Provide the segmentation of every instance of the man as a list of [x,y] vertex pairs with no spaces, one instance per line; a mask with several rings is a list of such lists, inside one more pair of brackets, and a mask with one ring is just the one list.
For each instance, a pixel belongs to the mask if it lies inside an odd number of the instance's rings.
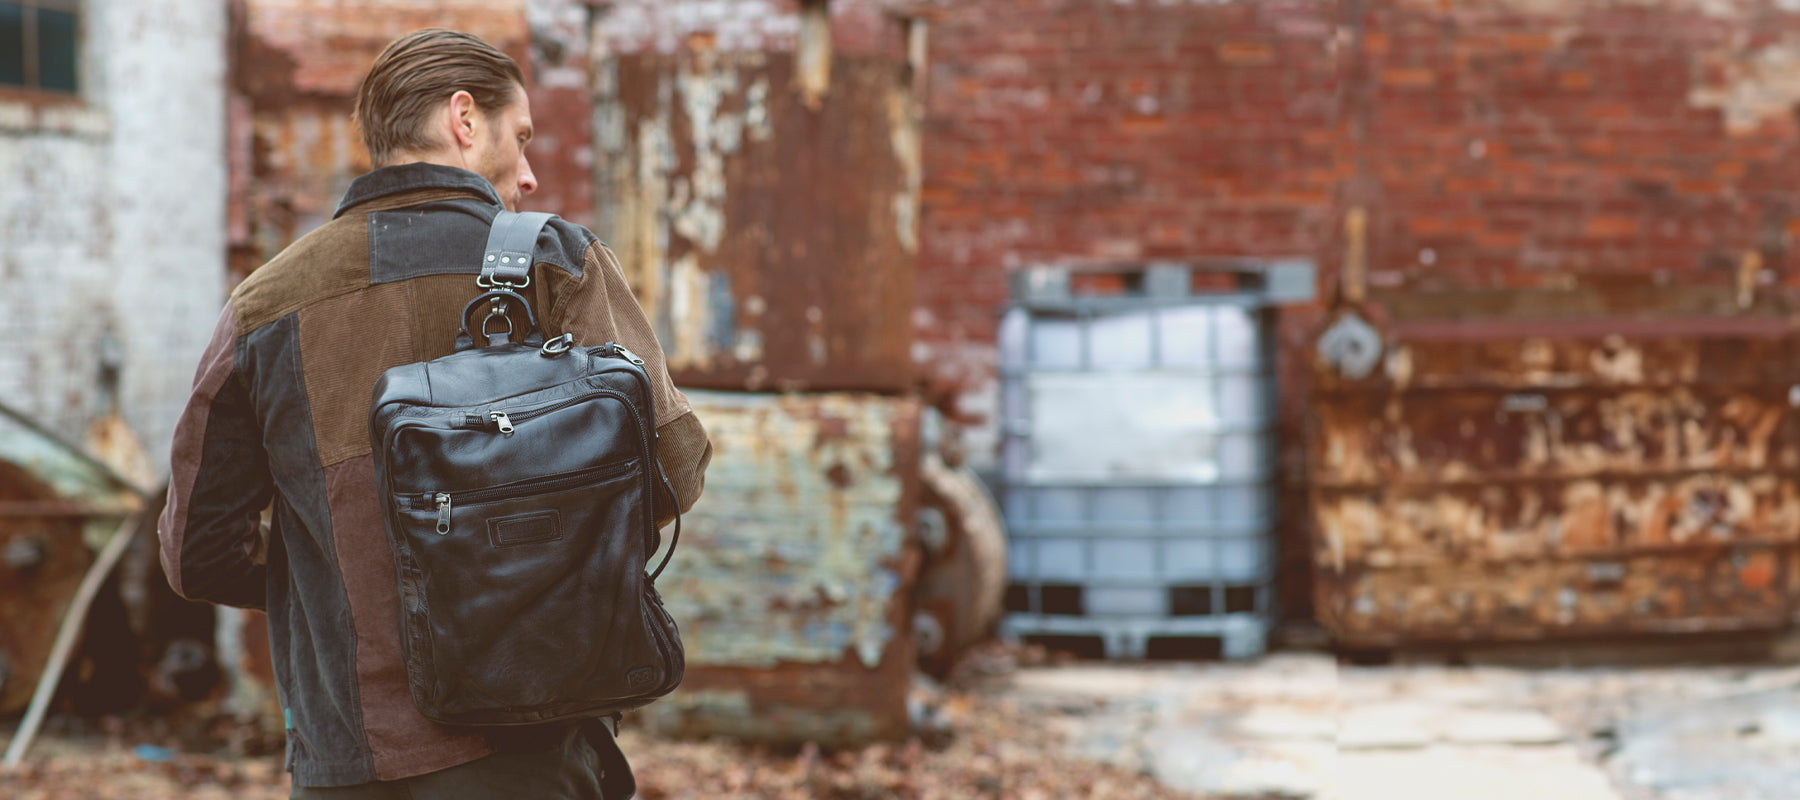
[[[159,526],[162,561],[173,589],[186,598],[267,610],[278,690],[287,720],[294,797],[598,797],[599,755],[571,723],[502,736],[445,728],[425,720],[413,706],[401,657],[396,575],[382,520],[368,431],[372,386],[386,368],[450,354],[461,309],[478,291],[474,278],[492,218],[538,186],[524,151],[533,129],[521,71],[509,57],[473,35],[428,29],[397,39],[378,57],[359,89],[356,114],[375,169],[353,181],[333,220],[291,245],[234,290],[199,365],[191,400],[178,423],[173,449],[170,498]],[[652,377],[660,459],[683,511],[699,496],[711,450],[704,431],[668,375],[660,346],[610,250],[579,226],[556,219],[539,242],[527,295],[549,337],[568,331],[583,346],[615,340],[642,356]],[[265,542],[259,519],[273,507]],[[658,503],[659,525],[676,512]]]

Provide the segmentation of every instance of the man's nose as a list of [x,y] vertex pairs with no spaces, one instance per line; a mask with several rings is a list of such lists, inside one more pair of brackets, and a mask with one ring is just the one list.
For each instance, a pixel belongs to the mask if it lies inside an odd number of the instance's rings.
[[532,194],[538,188],[538,183],[526,157],[521,154],[518,185],[522,196]]

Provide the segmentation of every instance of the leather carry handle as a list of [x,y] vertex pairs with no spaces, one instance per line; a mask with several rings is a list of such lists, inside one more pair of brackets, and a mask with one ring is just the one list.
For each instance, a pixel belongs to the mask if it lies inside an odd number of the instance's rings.
[[[514,304],[524,309],[528,326],[522,343],[532,346],[543,346],[544,336],[529,303],[524,297],[509,289],[492,289],[474,298],[463,310],[460,319],[461,328],[456,340],[455,350],[460,351],[475,347],[474,335],[468,325],[471,312],[484,302],[489,303],[488,312],[478,328],[486,341],[486,345],[499,345],[511,340],[514,329],[510,312]],[[490,331],[489,327],[497,319],[505,324],[504,331]]]

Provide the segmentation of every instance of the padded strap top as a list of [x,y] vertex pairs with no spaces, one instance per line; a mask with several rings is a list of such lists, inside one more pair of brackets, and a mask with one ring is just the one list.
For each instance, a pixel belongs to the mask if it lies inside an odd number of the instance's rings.
[[554,215],[543,212],[516,212],[501,210],[494,218],[483,257],[478,283],[483,286],[507,286],[516,288],[528,285],[534,258],[535,245],[540,231]]

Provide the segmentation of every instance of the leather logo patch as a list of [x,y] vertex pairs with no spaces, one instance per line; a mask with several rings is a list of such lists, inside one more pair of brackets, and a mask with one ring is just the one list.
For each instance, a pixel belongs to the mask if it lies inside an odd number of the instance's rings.
[[560,539],[562,535],[559,516],[554,509],[504,517],[492,518],[487,521],[490,543],[497,547],[539,543]]
[[627,682],[628,686],[635,689],[640,687],[653,681],[656,674],[655,668],[646,666],[637,668],[631,671],[627,675]]

